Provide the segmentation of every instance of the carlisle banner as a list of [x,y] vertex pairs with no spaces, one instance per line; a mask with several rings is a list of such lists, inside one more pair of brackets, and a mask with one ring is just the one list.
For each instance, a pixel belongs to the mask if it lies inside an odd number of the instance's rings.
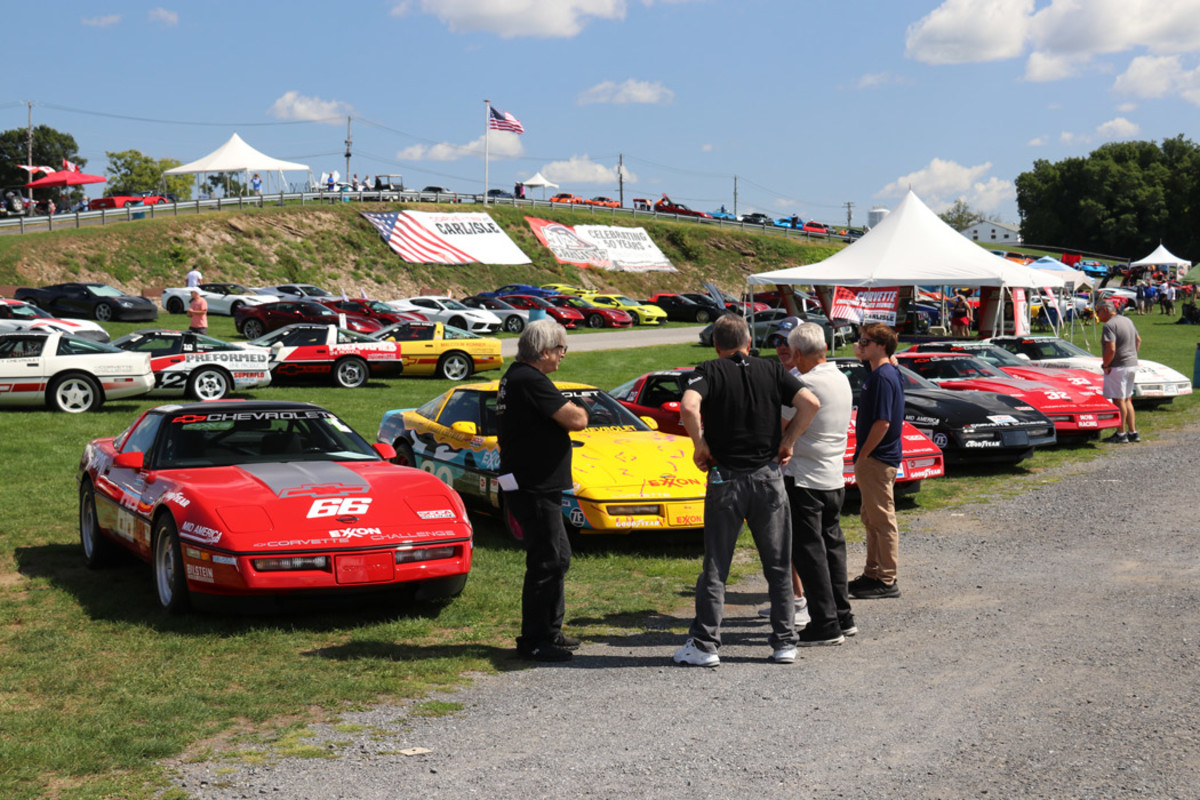
[[894,326],[896,322],[899,292],[899,287],[873,288],[863,288],[838,286],[834,288],[831,313],[829,315],[830,320],[845,321],[860,324],[879,322]]
[[530,264],[530,260],[488,214],[480,212],[456,213],[443,213],[407,211],[386,213],[362,213],[374,225],[388,245],[406,261],[413,263],[438,264],[460,264],[477,263],[507,265]]

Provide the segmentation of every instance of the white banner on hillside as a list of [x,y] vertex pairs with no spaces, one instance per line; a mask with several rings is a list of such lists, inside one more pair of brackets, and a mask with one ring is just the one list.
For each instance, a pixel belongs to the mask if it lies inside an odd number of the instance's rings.
[[614,226],[576,225],[573,230],[580,238],[601,248],[606,252],[614,270],[637,272],[650,271],[677,271],[649,236],[645,229]]
[[413,263],[456,264],[476,263],[506,265],[530,264],[530,260],[488,214],[480,212],[446,213],[406,211],[386,213],[362,213],[374,225],[391,248],[407,261]]

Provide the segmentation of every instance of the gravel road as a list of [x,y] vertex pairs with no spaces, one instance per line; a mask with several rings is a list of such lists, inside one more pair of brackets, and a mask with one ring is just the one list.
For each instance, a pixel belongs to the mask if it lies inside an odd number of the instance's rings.
[[[826,798],[1200,798],[1200,555],[1194,518],[1199,427],[1135,445],[1110,446],[1104,457],[1048,475],[1020,479],[1017,496],[939,512],[908,511],[902,515],[901,599],[856,602],[860,634],[840,647],[802,649],[794,666],[767,663],[766,626],[754,614],[765,593],[761,577],[733,588],[719,669],[674,667],[669,659],[691,614],[686,607],[647,620],[642,634],[588,641],[573,662],[481,677],[469,687],[440,697],[465,705],[462,713],[436,718],[414,717],[403,704],[345,715],[344,721],[369,726],[355,735],[316,727],[334,759],[280,759],[266,765],[240,766],[218,761],[177,765],[177,784],[197,799],[278,797],[299,800],[426,798],[659,797],[713,798],[790,796]],[[587,625],[571,619],[568,599],[568,627],[587,638]],[[862,566],[862,547],[851,545],[851,568]]]

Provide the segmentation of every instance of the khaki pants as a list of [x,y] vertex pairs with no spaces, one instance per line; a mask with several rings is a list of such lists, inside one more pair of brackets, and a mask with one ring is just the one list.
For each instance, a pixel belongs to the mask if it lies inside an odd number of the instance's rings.
[[898,528],[895,514],[893,491],[897,469],[869,456],[855,462],[855,478],[861,497],[861,519],[865,529],[866,562],[863,575],[890,584],[896,582],[898,567]]

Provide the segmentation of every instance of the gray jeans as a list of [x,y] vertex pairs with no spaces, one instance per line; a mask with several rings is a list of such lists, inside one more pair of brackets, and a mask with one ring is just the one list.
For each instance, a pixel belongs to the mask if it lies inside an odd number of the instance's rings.
[[790,510],[780,468],[774,463],[746,472],[736,472],[720,466],[724,481],[708,484],[705,503],[704,554],[703,568],[696,585],[695,596],[696,615],[689,632],[697,647],[706,652],[716,652],[720,645],[720,627],[723,616],[725,588],[736,544],[744,522],[748,524],[756,545],[768,585],[771,607],[769,644],[774,648],[798,642],[794,624],[794,598],[791,580],[791,529]]

